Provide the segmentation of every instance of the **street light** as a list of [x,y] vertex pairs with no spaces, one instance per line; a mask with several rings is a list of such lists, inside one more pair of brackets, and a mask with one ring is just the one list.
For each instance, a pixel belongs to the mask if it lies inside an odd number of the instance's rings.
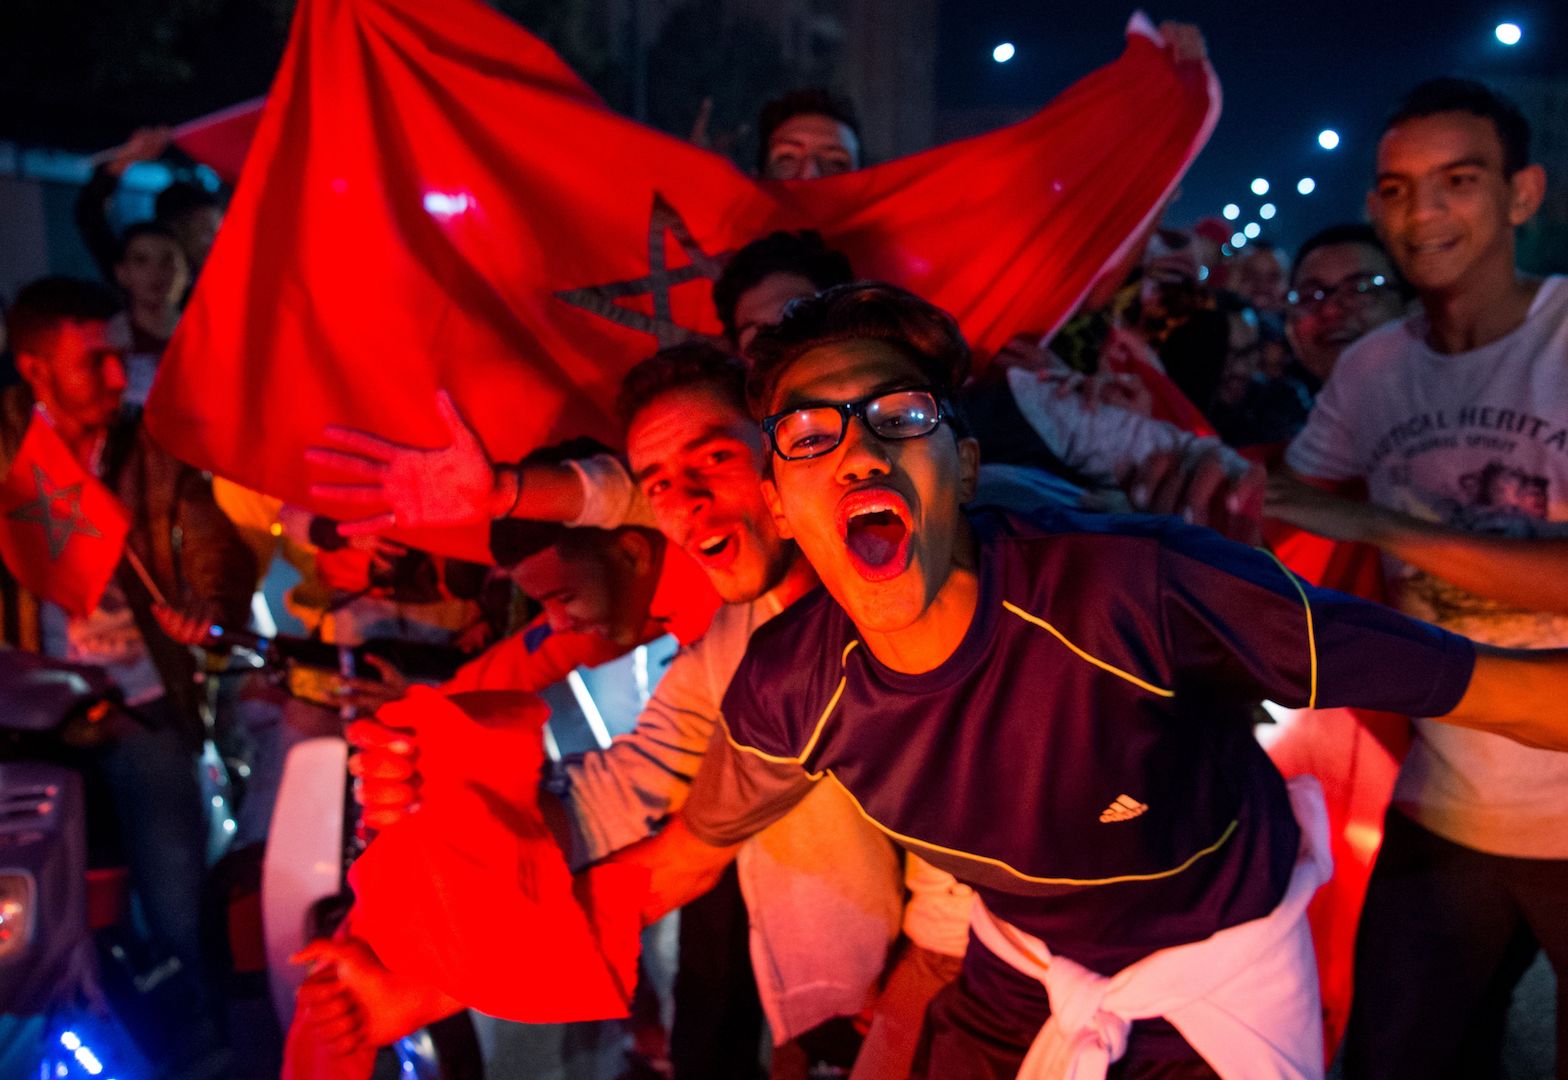
[[1321,148],[1331,151],[1336,149],[1340,144],[1341,140],[1339,135],[1334,129],[1324,129],[1318,134],[1317,141]]
[[1270,189],[1269,182],[1265,179],[1260,177],[1253,180],[1250,186],[1252,193],[1258,196],[1266,195]]
[[1015,56],[1016,52],[1015,46],[1009,42],[1004,42],[995,46],[992,53],[993,60],[998,64],[1002,64],[1008,62]]
[[1312,194],[1316,186],[1315,180],[1310,177],[1304,177],[1298,181],[1297,188],[1298,193],[1303,196]]
[[1246,238],[1251,239],[1255,239],[1261,234],[1261,226],[1255,222],[1250,222],[1244,227],[1243,232]]
[[1522,30],[1516,23],[1505,22],[1497,25],[1494,32],[1497,40],[1505,46],[1511,47],[1519,44],[1522,38]]
[[1273,203],[1264,203],[1259,209],[1259,216],[1264,220],[1270,220],[1275,216],[1277,208]]
[[1241,249],[1247,244],[1247,237],[1241,232],[1232,233],[1231,240],[1231,246],[1236,249]]
[[1240,207],[1236,204],[1232,203],[1227,205],[1222,209],[1222,214],[1225,219],[1233,221],[1239,218],[1240,214]]

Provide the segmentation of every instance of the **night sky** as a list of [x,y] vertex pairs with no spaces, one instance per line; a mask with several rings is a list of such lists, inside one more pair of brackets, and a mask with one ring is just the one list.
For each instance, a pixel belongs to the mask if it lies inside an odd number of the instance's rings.
[[[1174,11],[1150,10],[1151,17],[1196,22],[1204,32],[1224,91],[1224,109],[1214,136],[1191,170],[1168,218],[1185,224],[1237,202],[1245,224],[1262,201],[1275,201],[1279,214],[1262,234],[1291,247],[1324,224],[1359,219],[1381,121],[1404,92],[1426,78],[1448,73],[1490,79],[1545,75],[1568,79],[1568,4],[1546,0],[1459,0],[1418,4],[1305,0],[1293,4],[1188,0]],[[1034,108],[1075,79],[1115,56],[1128,12],[1109,4],[991,0],[944,4],[937,101],[948,109]],[[1494,37],[1494,27],[1502,21],[1516,22],[1525,33],[1519,45],[1507,49]],[[1340,132],[1342,145],[1332,154],[1317,147],[1317,133],[1328,126]],[[1015,43],[1017,55],[1005,65],[991,60],[992,47],[1003,40]],[[1267,198],[1252,196],[1248,185],[1260,175],[1273,185]],[[1309,198],[1296,195],[1296,181],[1312,175],[1318,187]]]

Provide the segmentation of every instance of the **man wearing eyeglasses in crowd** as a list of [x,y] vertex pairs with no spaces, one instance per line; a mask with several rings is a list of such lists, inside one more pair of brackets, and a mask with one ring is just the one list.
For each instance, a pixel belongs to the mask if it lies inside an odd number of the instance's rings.
[[977,451],[949,403],[969,357],[944,314],[892,287],[865,283],[839,287],[791,307],[779,329],[758,336],[748,394],[773,450],[764,490],[781,530],[797,542],[826,587],[758,630],[723,702],[723,740],[715,738],[676,828],[618,858],[643,862],[653,875],[654,910],[681,900],[683,867],[668,858],[671,837],[693,836],[723,852],[783,813],[821,781],[843,787],[887,834],[975,887],[981,901],[962,978],[933,1002],[917,1076],[969,1080],[1064,1065],[1097,1076],[1120,1058],[1122,1077],[1322,1075],[1318,1004],[1304,905],[1325,874],[1322,799],[1287,790],[1251,735],[1247,701],[1393,703],[1463,718],[1491,704],[1491,722],[1523,737],[1568,740],[1560,718],[1527,721],[1568,678],[1568,653],[1538,656],[1486,651],[1381,607],[1304,587],[1267,555],[1167,519],[969,516],[959,508],[975,484]]
[[[1365,480],[1371,501],[1355,503],[1283,477],[1270,486],[1270,513],[1332,539],[1368,541],[1384,551],[1394,601],[1407,612],[1493,646],[1568,646],[1568,279],[1526,276],[1515,265],[1515,230],[1533,216],[1545,196],[1545,170],[1529,161],[1529,126],[1517,107],[1476,82],[1443,78],[1414,89],[1383,131],[1368,209],[1378,233],[1421,305],[1411,316],[1369,334],[1345,352],[1285,461],[1295,475],[1323,484]],[[1346,1040],[1346,1076],[1354,1079],[1496,1075],[1507,996],[1539,945],[1545,948],[1561,982],[1568,968],[1568,753],[1522,747],[1483,731],[1464,732],[1419,718],[1397,782],[1358,935],[1354,999]],[[1559,995],[1558,1035],[1568,1034],[1568,995]],[[1560,1046],[1558,1076],[1568,1066]]]
[[1287,300],[1285,332],[1304,378],[1310,376],[1309,389],[1315,394],[1327,380],[1341,354],[1352,343],[1374,329],[1398,317],[1404,309],[1395,268],[1371,226],[1357,223],[1332,226],[1313,235],[1299,248]]

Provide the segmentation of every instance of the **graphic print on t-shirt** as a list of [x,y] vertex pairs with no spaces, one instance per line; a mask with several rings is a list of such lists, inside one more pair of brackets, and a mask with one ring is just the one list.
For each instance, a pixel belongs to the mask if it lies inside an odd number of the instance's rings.
[[[1432,506],[1436,520],[1463,532],[1522,540],[1568,535],[1568,523],[1547,521],[1553,495],[1551,477],[1530,470],[1530,466],[1495,457],[1458,477],[1457,488],[1434,499]],[[1476,596],[1441,579],[1410,568],[1401,583],[1405,602],[1434,622],[1451,627],[1468,619],[1485,618],[1493,632],[1532,641],[1556,618]]]
[[[1399,510],[1466,532],[1521,540],[1568,536],[1568,522],[1548,520],[1553,506],[1564,502],[1561,479],[1568,466],[1568,427],[1523,410],[1484,404],[1426,411],[1390,425],[1374,445],[1371,458]],[[1401,608],[1445,627],[1501,644],[1531,643],[1563,633],[1563,618],[1483,598],[1407,565],[1394,567]],[[1558,490],[1548,469],[1555,466]]]

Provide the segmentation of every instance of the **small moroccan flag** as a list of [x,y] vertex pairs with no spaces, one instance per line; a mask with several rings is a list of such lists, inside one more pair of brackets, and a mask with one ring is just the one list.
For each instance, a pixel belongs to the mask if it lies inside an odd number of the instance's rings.
[[102,483],[87,473],[46,420],[35,414],[8,473],[0,483],[0,559],[25,589],[64,608],[71,615],[86,616],[95,609],[121,557],[129,525],[125,509]]

